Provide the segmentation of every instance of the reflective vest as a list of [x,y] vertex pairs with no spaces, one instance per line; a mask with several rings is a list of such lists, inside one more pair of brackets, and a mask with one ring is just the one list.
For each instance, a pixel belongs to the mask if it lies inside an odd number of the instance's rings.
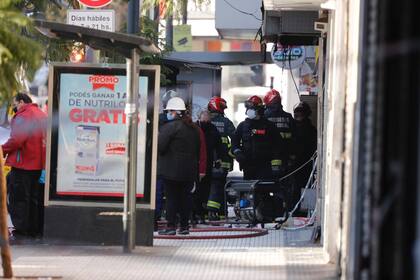
[[295,122],[291,114],[286,112],[280,107],[274,109],[270,108],[266,109],[265,113],[265,117],[270,121],[274,123],[280,135],[283,140],[282,142],[283,147],[278,147],[280,156],[283,160],[287,160],[292,155],[293,143],[295,135]]
[[233,159],[234,157],[231,150],[231,140],[235,132],[235,128],[232,122],[222,114],[218,113],[211,113],[211,123],[217,128],[219,133],[221,136],[221,140],[223,147],[221,157],[222,162],[221,166],[225,171],[229,171],[233,170]]

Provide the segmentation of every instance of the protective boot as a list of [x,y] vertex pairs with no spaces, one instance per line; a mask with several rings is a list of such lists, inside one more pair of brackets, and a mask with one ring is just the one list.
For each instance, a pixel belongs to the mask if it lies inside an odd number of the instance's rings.
[[218,212],[210,211],[209,212],[209,221],[219,221],[220,219],[219,214],[218,216]]

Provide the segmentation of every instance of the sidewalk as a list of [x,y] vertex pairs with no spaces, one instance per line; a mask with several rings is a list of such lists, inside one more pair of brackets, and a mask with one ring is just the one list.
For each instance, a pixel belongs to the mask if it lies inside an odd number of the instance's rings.
[[322,248],[308,244],[310,230],[292,232],[278,231],[270,231],[269,235],[253,238],[239,239],[197,240],[161,240],[155,239],[155,247],[139,247],[130,255],[123,254],[121,247],[65,246],[35,245],[24,245],[12,246],[14,272],[16,276],[42,276],[46,279],[55,276],[65,279],[134,279],[207,280],[230,279],[251,280],[311,279],[336,279],[333,265],[326,263],[323,257]]

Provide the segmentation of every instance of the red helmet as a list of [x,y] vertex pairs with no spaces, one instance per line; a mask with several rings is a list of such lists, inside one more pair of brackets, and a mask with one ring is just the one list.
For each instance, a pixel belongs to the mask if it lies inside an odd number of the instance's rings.
[[248,109],[259,109],[263,107],[263,102],[261,98],[255,95],[250,97],[249,97],[245,103],[245,107]]
[[281,97],[278,91],[274,89],[273,89],[269,91],[268,91],[265,96],[263,100],[264,100],[264,104],[267,105],[277,104],[277,103],[281,104]]
[[222,98],[217,96],[215,96],[211,98],[208,104],[208,110],[212,112],[216,112],[223,113],[224,111],[227,107],[226,102],[227,101]]

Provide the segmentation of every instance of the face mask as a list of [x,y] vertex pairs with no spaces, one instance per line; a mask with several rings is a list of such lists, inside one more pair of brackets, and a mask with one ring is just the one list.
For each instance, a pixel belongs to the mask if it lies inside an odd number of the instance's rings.
[[251,119],[255,119],[256,117],[256,111],[252,109],[248,109],[246,113],[247,117]]
[[171,121],[175,119],[175,116],[170,112],[169,112],[166,114],[168,121]]

